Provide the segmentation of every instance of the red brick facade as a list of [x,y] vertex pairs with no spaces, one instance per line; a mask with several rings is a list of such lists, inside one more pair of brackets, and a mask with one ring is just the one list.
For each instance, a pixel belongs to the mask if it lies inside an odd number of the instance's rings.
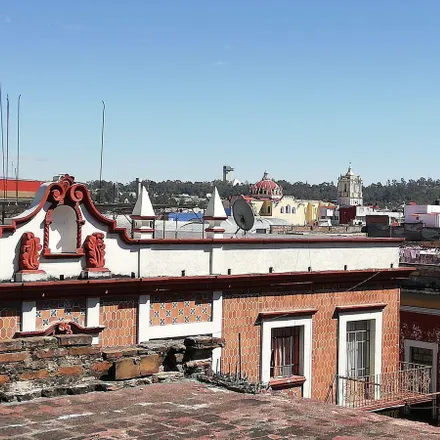
[[265,311],[289,311],[297,309],[318,309],[313,316],[312,373],[312,398],[324,399],[327,392],[337,370],[338,317],[336,307],[355,305],[384,303],[383,322],[382,371],[394,371],[398,368],[399,354],[399,288],[386,288],[381,290],[337,291],[317,293],[268,292],[257,294],[225,293],[223,301],[223,333],[226,343],[222,356],[222,370],[235,372],[238,359],[238,334],[241,333],[242,345],[242,371],[248,375],[250,379],[256,381],[260,380],[261,332],[261,327],[257,321],[258,314]]
[[20,331],[21,313],[21,302],[4,302],[0,307],[0,339],[6,339],[14,337],[15,332]]
[[136,344],[137,332],[138,298],[101,298],[100,311],[100,325],[106,326],[104,330],[100,335],[100,344],[105,347],[110,346],[120,346]]

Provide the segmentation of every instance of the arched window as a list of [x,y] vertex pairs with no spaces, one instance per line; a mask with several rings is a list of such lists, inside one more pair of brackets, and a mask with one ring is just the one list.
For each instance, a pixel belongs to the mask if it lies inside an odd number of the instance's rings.
[[296,208],[294,207],[292,207],[291,213],[294,214],[296,214]]
[[291,208],[290,205],[287,205],[286,208],[286,213],[290,213],[291,212]]
[[283,214],[284,212],[284,207],[281,207],[280,209],[280,213]]

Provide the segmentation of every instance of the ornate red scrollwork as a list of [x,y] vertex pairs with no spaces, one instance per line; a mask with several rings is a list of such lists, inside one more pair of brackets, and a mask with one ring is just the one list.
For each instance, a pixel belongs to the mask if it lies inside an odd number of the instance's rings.
[[44,231],[43,254],[47,257],[62,257],[64,254],[54,254],[50,249],[49,244],[50,226],[52,222],[52,214],[55,208],[61,205],[66,205],[71,207],[74,209],[76,216],[77,229],[76,234],[76,255],[80,256],[84,254],[82,247],[82,227],[85,222],[82,216],[80,205],[84,199],[86,188],[82,185],[76,184],[74,177],[66,174],[59,179],[59,181],[52,184],[48,199],[51,205],[47,211],[44,223]]
[[19,266],[20,270],[39,270],[39,263],[40,253],[42,246],[40,243],[40,239],[31,232],[27,232],[22,235],[21,242],[19,260]]
[[100,232],[96,232],[91,235],[87,236],[85,240],[84,245],[86,256],[86,268],[104,268],[105,262],[105,253],[104,234]]

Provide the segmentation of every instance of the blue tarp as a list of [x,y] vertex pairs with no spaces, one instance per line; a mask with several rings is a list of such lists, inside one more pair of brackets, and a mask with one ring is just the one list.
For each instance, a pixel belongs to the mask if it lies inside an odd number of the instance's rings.
[[168,218],[169,220],[186,222],[189,221],[196,219],[200,219],[203,217],[203,213],[198,213],[189,212],[185,213],[170,213],[168,214]]

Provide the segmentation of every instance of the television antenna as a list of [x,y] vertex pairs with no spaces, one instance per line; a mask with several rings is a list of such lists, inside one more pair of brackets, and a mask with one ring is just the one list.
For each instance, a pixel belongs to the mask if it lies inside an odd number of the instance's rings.
[[235,234],[241,229],[246,233],[247,231],[251,230],[253,226],[255,221],[255,217],[251,207],[243,198],[238,198],[234,203],[232,207],[233,216],[238,228]]

